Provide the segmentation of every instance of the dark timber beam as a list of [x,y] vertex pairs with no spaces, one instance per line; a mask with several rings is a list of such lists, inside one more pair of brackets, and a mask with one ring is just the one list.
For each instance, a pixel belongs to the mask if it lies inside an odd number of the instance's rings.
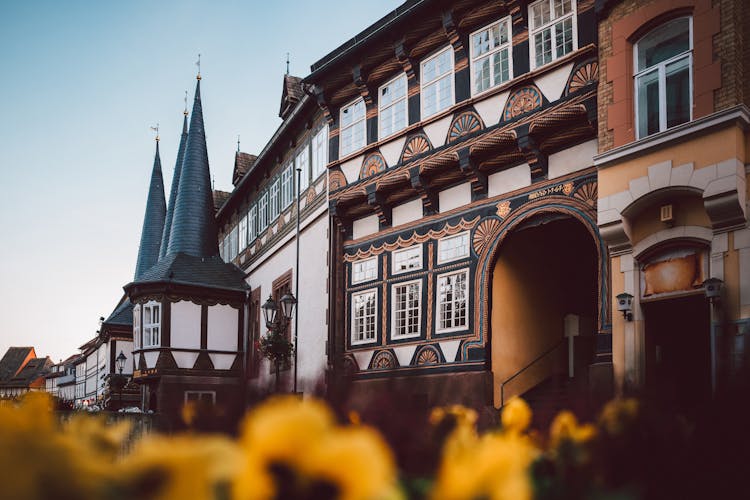
[[532,182],[548,178],[548,156],[539,149],[539,145],[537,141],[529,132],[529,124],[519,126],[516,130],[517,136],[517,143],[519,151],[523,154],[530,167]]
[[376,190],[376,186],[374,183],[367,186],[368,205],[374,208],[379,220],[379,225],[381,230],[390,227],[392,224],[392,208],[386,203],[384,194]]
[[375,93],[367,83],[367,75],[363,72],[361,64],[357,64],[352,69],[353,82],[360,94],[364,99],[366,106],[370,106],[374,103],[373,97]]
[[479,171],[478,162],[471,158],[470,151],[468,147],[458,150],[458,162],[461,172],[470,180],[471,184],[472,201],[476,201],[487,197],[488,187],[488,182],[487,175]]
[[438,192],[430,187],[426,179],[421,174],[420,176],[419,166],[416,166],[409,169],[411,186],[419,195],[422,201],[423,212],[423,216],[433,215],[439,212],[439,201]]

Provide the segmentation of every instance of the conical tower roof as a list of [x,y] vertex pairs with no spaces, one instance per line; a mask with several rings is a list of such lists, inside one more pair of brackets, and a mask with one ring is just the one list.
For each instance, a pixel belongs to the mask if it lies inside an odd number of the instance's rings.
[[197,83],[190,123],[171,226],[168,246],[166,255],[182,253],[195,257],[210,257],[218,254],[218,232],[215,220],[206,143],[200,91],[200,78]]
[[166,211],[166,206],[162,172],[160,158],[158,136],[157,138],[155,155],[145,213],[135,273],[136,281],[158,261]]
[[183,128],[178,150],[171,186],[164,227],[162,237],[159,258],[165,257],[168,247],[174,212],[181,174],[188,134],[188,114],[186,109],[184,113]]

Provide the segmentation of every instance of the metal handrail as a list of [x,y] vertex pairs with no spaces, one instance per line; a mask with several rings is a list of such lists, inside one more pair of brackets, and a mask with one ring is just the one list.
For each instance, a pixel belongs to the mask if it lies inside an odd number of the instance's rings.
[[537,357],[532,361],[528,364],[519,370],[500,384],[501,398],[501,407],[505,406],[504,405],[504,388],[506,384],[507,384],[548,355],[559,348],[564,342],[565,338],[558,341],[555,345]]

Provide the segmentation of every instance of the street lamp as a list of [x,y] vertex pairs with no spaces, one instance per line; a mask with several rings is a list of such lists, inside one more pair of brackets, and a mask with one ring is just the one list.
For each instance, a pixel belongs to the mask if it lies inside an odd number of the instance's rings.
[[123,371],[125,363],[126,363],[127,359],[122,350],[121,351],[115,360],[119,373],[119,380],[118,384],[119,392],[119,409],[122,409],[122,393],[124,385],[123,375]]
[[293,294],[287,292],[280,300],[280,307],[270,295],[265,303],[261,306],[266,324],[269,331],[265,338],[261,340],[261,351],[266,358],[275,363],[275,387],[277,392],[279,391],[280,377],[280,367],[282,362],[286,361],[291,354],[291,352],[294,347],[289,340],[285,338],[284,332],[293,315],[294,309],[297,301]]

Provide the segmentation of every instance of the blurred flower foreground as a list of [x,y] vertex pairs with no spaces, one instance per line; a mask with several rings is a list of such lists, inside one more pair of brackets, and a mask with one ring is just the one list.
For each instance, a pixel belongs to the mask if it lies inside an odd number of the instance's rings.
[[[452,499],[606,498],[641,498],[651,467],[645,453],[654,434],[644,420],[637,401],[628,398],[607,403],[595,424],[580,424],[571,412],[560,412],[543,434],[529,429],[533,414],[523,399],[514,399],[501,411],[499,428],[477,432],[477,412],[460,406],[435,408],[421,429],[410,429],[415,434],[427,432],[435,447],[433,472],[422,475],[409,474],[410,465],[396,463],[398,444],[389,444],[377,430],[361,422],[358,413],[348,413],[345,423],[323,401],[275,395],[245,415],[236,438],[224,435],[187,432],[171,435],[148,433],[134,438],[128,419],[108,423],[103,416],[77,414],[65,419],[52,411],[52,401],[43,394],[33,393],[18,403],[0,403],[0,498],[19,499],[128,499],[135,498],[172,499],[354,499],[379,500],[409,498]],[[622,465],[640,454],[644,468]],[[667,443],[670,452],[680,452],[677,441]]]

